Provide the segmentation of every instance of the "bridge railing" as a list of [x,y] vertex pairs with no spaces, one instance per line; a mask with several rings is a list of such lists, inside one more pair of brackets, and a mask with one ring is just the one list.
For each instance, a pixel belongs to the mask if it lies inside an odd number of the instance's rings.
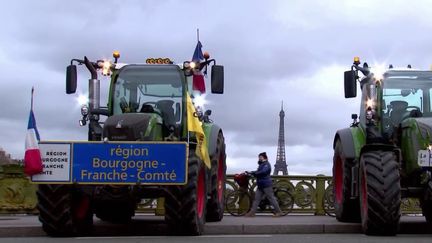
[[[275,187],[287,189],[290,192],[294,199],[294,204],[292,213],[306,213],[318,215],[333,214],[334,209],[333,202],[332,178],[328,176],[320,175],[316,176],[272,176],[273,184]],[[234,181],[234,175],[228,175],[226,185],[227,193],[232,190],[237,190],[238,186]],[[256,188],[256,183],[255,179],[251,179],[249,187],[254,191]]]
[[4,166],[0,166],[0,214],[32,214],[37,213],[36,206],[37,202],[36,195],[36,186],[30,183],[30,180],[24,175],[23,168],[19,165],[8,165]]
[[[294,176],[272,176],[273,181],[275,186],[287,189],[294,196],[294,205],[292,213],[301,213],[317,215],[333,214],[334,212],[332,177],[322,175],[312,176]],[[9,165],[5,166],[0,166],[0,214],[33,214],[37,213],[36,205],[37,203],[36,194],[37,186],[30,183],[29,179],[24,175],[22,167],[18,165]],[[163,199],[143,199],[137,208],[137,212],[154,213],[158,215],[163,215],[164,211],[163,204]],[[402,212],[406,214],[420,214],[421,210],[417,199],[404,199],[402,203]],[[228,175],[226,182],[226,193],[239,188],[234,181],[234,175]],[[251,188],[255,188],[256,184],[254,178],[250,182]]]

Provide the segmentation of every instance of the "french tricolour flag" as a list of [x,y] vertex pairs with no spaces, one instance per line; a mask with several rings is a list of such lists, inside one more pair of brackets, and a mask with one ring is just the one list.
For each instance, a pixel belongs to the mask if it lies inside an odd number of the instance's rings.
[[[192,84],[193,90],[201,91],[199,92],[204,93],[205,93],[205,83],[204,76],[200,69],[199,68],[193,71],[193,86]],[[200,41],[198,41],[192,59],[192,61],[198,64],[199,63],[204,60],[204,56],[202,50],[202,45]]]
[[25,145],[25,149],[26,149],[25,153],[24,162],[24,172],[29,176],[37,174],[43,172],[43,167],[39,148],[38,143],[40,141],[40,137],[36,126],[36,122],[33,111],[33,98],[34,88],[32,88],[31,99],[31,107],[26,138]]

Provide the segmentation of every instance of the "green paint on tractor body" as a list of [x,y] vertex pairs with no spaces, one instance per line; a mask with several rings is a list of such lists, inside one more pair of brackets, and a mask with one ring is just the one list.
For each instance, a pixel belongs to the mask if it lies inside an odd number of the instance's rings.
[[364,130],[361,126],[357,126],[359,127],[351,127],[351,131],[353,139],[355,154],[355,155],[357,159],[359,158],[361,149],[366,142],[366,138]]

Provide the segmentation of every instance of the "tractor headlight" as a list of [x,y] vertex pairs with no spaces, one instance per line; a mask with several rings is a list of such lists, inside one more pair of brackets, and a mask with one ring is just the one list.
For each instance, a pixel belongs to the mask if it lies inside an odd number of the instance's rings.
[[376,85],[374,84],[369,84],[367,87],[366,91],[365,104],[364,102],[366,111],[368,109],[376,110],[375,109],[377,105],[377,96]]
[[373,108],[374,108],[375,104],[375,103],[374,99],[367,99],[366,102],[366,108],[370,108],[368,107]]
[[183,68],[185,69],[189,69],[190,67],[190,62],[189,61],[185,61],[183,64]]
[[102,75],[107,76],[111,75],[111,67],[112,65],[110,61],[107,60],[103,62],[102,69]]
[[386,68],[385,64],[381,63],[375,63],[371,69],[372,73],[373,73],[376,80],[382,80],[383,78],[384,73],[386,72]]
[[81,108],[81,112],[82,116],[87,116],[89,113],[89,109],[87,105],[82,105]]
[[89,103],[88,96],[83,94],[81,94],[76,98],[78,103],[80,106],[87,105]]
[[208,103],[207,102],[205,98],[205,97],[204,93],[203,95],[199,95],[195,96],[194,100],[193,98],[193,103],[194,103],[196,107],[202,107],[200,108],[204,109],[204,105]]
[[194,62],[190,62],[190,68],[193,69],[198,65]]

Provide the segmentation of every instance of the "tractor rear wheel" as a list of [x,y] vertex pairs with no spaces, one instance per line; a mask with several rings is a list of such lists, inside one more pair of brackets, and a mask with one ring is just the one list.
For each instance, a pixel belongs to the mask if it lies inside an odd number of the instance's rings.
[[351,199],[351,187],[352,175],[351,170],[354,165],[354,161],[351,159],[346,159],[342,149],[342,144],[340,140],[338,140],[335,147],[334,151],[333,164],[333,189],[335,213],[337,220],[343,222],[360,222],[360,216],[359,203],[358,199]]
[[210,222],[214,222],[221,221],[223,217],[225,206],[224,208],[225,196],[225,191],[226,169],[226,159],[224,138],[221,132],[218,134],[216,151],[214,155],[212,155],[211,162],[212,162],[211,175],[210,181],[211,185],[210,197],[207,203],[207,211],[206,220]]
[[92,231],[93,221],[93,215],[90,197],[81,192],[77,188],[73,188],[69,185],[55,185],[46,184],[38,186],[37,194],[38,202],[37,207],[39,211],[39,220],[41,221],[43,229],[49,236],[54,236],[61,237],[68,236],[87,235]]
[[204,164],[197,156],[194,149],[189,149],[188,176],[187,184],[183,186],[169,186],[166,191],[165,196],[165,219],[168,225],[170,233],[176,235],[200,235],[203,233],[205,221],[207,197],[206,188],[206,168]]
[[393,152],[385,151],[372,151],[364,153],[361,157],[359,176],[360,205],[362,224],[362,228],[366,235],[395,235],[398,229],[400,216],[401,194],[400,178],[399,169],[399,165]]

